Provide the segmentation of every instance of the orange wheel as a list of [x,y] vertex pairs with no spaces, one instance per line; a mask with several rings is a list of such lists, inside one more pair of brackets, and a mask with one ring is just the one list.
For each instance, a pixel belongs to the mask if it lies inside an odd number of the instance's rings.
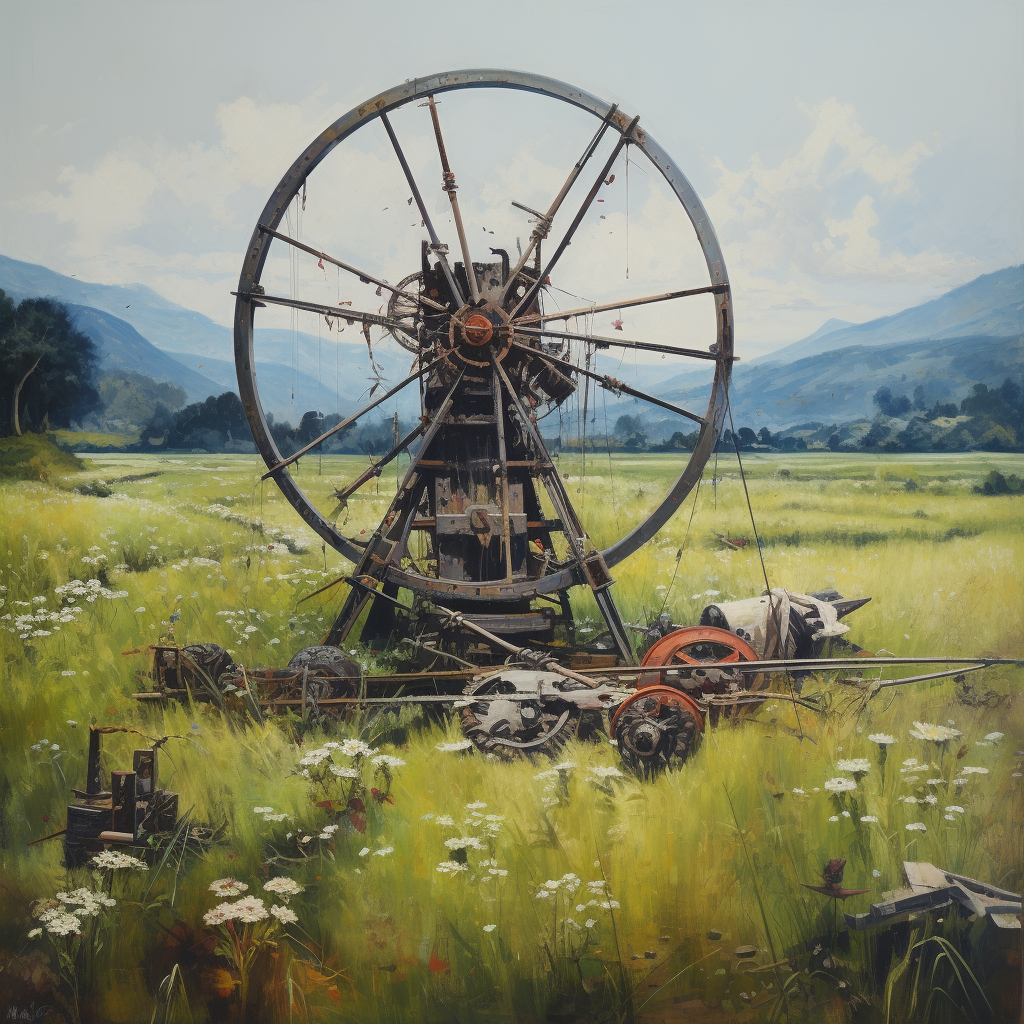
[[690,696],[670,686],[657,685],[640,689],[621,704],[613,716],[610,725],[611,738],[616,741],[621,756],[626,765],[639,776],[645,778],[683,764],[699,745],[704,729],[703,714],[698,704]]
[[[641,662],[642,666],[724,665],[758,660],[756,653],[744,640],[729,631],[714,627],[696,626],[679,629],[658,640],[648,651]],[[641,675],[638,681],[638,688],[678,681],[688,689],[699,687],[703,693],[726,693],[734,683],[742,683],[743,677],[727,671],[697,669],[692,673],[681,673],[673,678],[673,673],[653,673]]]

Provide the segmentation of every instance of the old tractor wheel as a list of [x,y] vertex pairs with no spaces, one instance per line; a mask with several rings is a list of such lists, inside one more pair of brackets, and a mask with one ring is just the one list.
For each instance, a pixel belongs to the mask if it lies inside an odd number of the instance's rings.
[[620,705],[612,719],[610,732],[626,765],[641,778],[649,778],[661,772],[681,766],[699,745],[704,729],[703,716],[700,708],[692,698],[671,686],[656,685],[639,690]]
[[555,690],[567,691],[585,688],[584,684],[554,674],[507,670],[471,684],[466,690],[468,703],[460,709],[462,731],[483,753],[493,753],[503,760],[512,760],[518,756],[540,754],[554,757],[569,740],[577,736],[581,718],[581,709],[575,703],[558,699],[557,694],[545,694],[529,700],[526,695],[537,694],[538,674]]
[[[679,629],[658,640],[648,651],[642,661],[641,666],[702,666],[691,672],[647,674],[640,676],[638,686],[668,685],[680,688],[695,696],[724,696],[744,690],[758,689],[764,685],[764,676],[745,675],[719,667],[758,659],[756,652],[742,639],[730,631],[714,627],[696,626]],[[729,717],[738,713],[737,707],[712,708],[712,722],[717,721],[720,716]]]
[[307,697],[317,702],[329,698],[357,697],[361,675],[360,666],[345,655],[341,649],[335,646],[319,645],[305,648],[296,653],[289,662],[287,668],[294,670],[307,670],[306,687]]

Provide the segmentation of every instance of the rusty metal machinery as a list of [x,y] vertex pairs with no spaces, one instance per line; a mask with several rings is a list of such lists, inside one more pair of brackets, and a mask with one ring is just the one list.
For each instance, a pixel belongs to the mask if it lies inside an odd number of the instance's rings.
[[[417,636],[434,652],[446,650],[478,664],[493,663],[497,648],[466,630],[473,621],[502,638],[533,646],[550,645],[558,628],[575,639],[568,589],[589,587],[607,627],[606,661],[633,664],[631,643],[612,596],[612,568],[656,535],[695,485],[721,431],[733,354],[731,298],[724,260],[707,214],[682,171],[641,126],[637,116],[554,79],[503,70],[472,70],[414,79],[368,100],[325,129],[292,164],[261,213],[246,253],[236,294],[234,345],[240,393],[252,434],[272,479],[308,525],[356,567],[352,576],[366,585],[351,587],[325,643],[337,646],[357,628],[362,637]],[[497,240],[497,262],[472,259],[439,113],[440,96],[465,90],[519,91],[575,108],[579,117],[592,119],[582,151],[545,211],[530,210],[509,194],[500,201],[533,216],[532,234],[513,262],[513,237]],[[602,551],[588,537],[537,423],[545,414],[562,406],[582,383],[648,403],[700,428],[698,440],[668,492],[645,520]],[[361,324],[369,344],[371,326],[385,329],[415,357],[409,376],[287,458],[278,448],[261,402],[254,353],[254,328],[268,305]],[[583,308],[552,312],[544,303],[567,250],[587,252],[579,227],[599,221],[598,194],[624,152],[666,183],[683,210],[703,260],[705,280],[683,280],[671,291],[648,295],[609,294]],[[418,210],[423,232],[407,253],[409,273],[395,286],[366,269],[370,257],[341,260],[285,232],[287,213],[318,167],[346,158],[346,146],[382,128],[388,139],[408,200]],[[334,489],[339,508],[402,452],[412,460],[383,519],[367,540],[346,535],[298,486],[289,466],[408,386],[420,389],[420,422],[366,473]],[[714,369],[709,401],[699,413],[663,401],[595,370],[590,358],[598,351],[669,355]],[[386,314],[313,301],[306,296],[273,294],[262,282],[271,250],[304,253],[388,294]],[[696,295],[714,304],[714,325],[701,348],[599,335],[591,329],[566,330],[571,320],[597,312],[674,303],[665,341],[677,339]],[[442,241],[430,216],[435,203],[414,176],[396,127],[408,129],[415,117],[430,125],[438,156],[440,193],[448,196],[455,237]],[[373,598],[377,584],[392,599],[404,590],[414,595],[409,615]],[[455,623],[436,608],[463,613]]]

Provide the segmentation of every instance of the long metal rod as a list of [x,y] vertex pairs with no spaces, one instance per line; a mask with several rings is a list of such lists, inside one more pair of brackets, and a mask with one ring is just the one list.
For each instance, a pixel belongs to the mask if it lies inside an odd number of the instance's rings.
[[554,467],[539,430],[525,409],[501,365],[489,348],[488,353],[492,366],[501,378],[518,418],[529,434],[540,463],[541,478],[563,526],[563,534],[581,577],[581,583],[590,586],[596,603],[604,618],[621,657],[628,663],[634,660],[628,637],[617,607],[608,591],[596,584],[585,562],[585,532],[565,489],[558,471]]
[[[719,357],[714,352],[652,343],[641,342],[605,336],[599,336],[523,326],[517,324],[514,328],[515,333],[536,337],[559,338],[582,341],[593,344],[598,350],[613,346],[640,351],[646,351],[711,361],[717,361]],[[740,361],[738,357],[732,356],[732,362]]]
[[389,284],[385,281],[327,254],[266,226],[259,225],[260,231],[336,266],[356,276],[364,283],[372,283],[395,294],[400,295],[421,304],[429,306],[437,310],[444,311],[446,307],[425,296],[417,295]]
[[372,465],[351,484],[342,491],[335,491],[333,496],[340,502],[347,500],[367,481],[380,475],[384,468],[404,451],[426,428],[426,424],[421,422],[403,438],[384,456]]
[[280,462],[263,475],[261,479],[266,480],[300,458],[328,438],[351,425],[364,415],[392,397],[410,383],[430,371],[444,361],[445,357],[441,356],[417,370],[383,395],[352,415],[343,420],[312,441],[297,452]]
[[492,389],[496,427],[502,507],[503,538],[506,573],[506,579],[511,581],[512,573],[510,523],[510,512],[508,466],[504,426],[504,407],[502,387],[496,369],[492,373]]
[[448,194],[459,240],[472,304],[477,305],[480,299],[478,287],[456,193],[457,187],[455,176],[450,167],[443,139],[434,97],[432,95],[427,98],[443,173],[442,189]]
[[439,261],[450,288],[458,306],[464,305],[465,300],[455,280],[447,260],[447,248],[439,239],[428,214],[422,197],[407,161],[386,113],[380,113],[380,119],[385,128],[404,173],[425,227],[431,239],[432,248]]
[[281,296],[250,292],[246,293],[230,292],[235,296],[239,296],[254,303],[266,303],[298,309],[352,322],[358,321],[365,325],[375,325],[390,329],[405,329],[406,325],[396,320],[383,316],[310,301]]
[[538,217],[538,223],[531,234],[530,239],[516,266],[509,274],[496,305],[503,308],[507,293],[528,261],[537,245],[547,237],[554,217],[572,186],[598,146],[618,109],[618,104],[613,104],[591,141],[577,161],[559,192],[549,207],[545,215],[514,202],[512,204]]
[[528,307],[541,287],[547,280],[555,265],[571,242],[574,235],[589,209],[621,150],[629,140],[635,127],[639,120],[639,116],[635,116],[621,133],[602,170],[556,249],[537,279],[510,313],[513,320],[520,310]]
[[548,361],[574,372],[580,373],[598,382],[604,389],[617,393],[624,393],[687,418],[703,426],[706,421],[702,417],[635,389],[612,377],[599,374],[517,342],[512,341],[512,346],[544,361]]
[[697,288],[674,291],[617,302],[609,302],[548,314],[531,314],[521,317],[516,324],[524,324],[545,323],[552,320],[564,320],[593,313],[627,308],[685,297],[707,294],[722,294],[729,290],[729,285],[711,285]]

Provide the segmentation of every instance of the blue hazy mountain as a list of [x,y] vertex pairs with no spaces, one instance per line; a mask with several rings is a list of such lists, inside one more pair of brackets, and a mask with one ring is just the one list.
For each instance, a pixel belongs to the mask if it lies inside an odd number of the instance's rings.
[[132,325],[102,310],[69,302],[67,306],[73,317],[77,327],[95,343],[100,353],[100,373],[121,369],[134,371],[158,381],[174,383],[184,390],[189,402],[200,401],[212,394],[220,394],[226,389],[207,376],[184,365],[146,340]]
[[828,329],[829,325],[844,322],[831,320],[809,337],[754,360],[752,364],[787,363],[822,352],[855,346],[890,345],[898,342],[983,336],[992,337],[1019,337],[1024,330],[1024,266],[1015,266],[984,275],[933,300],[890,316],[883,317],[861,324],[846,325],[839,329]]
[[[232,330],[199,313],[169,301],[144,285],[112,286],[79,281],[43,267],[0,255],[0,287],[14,300],[42,296],[55,298],[75,308],[82,328],[99,346],[102,368],[125,368],[180,385],[193,402],[227,390],[236,391]],[[356,327],[348,332],[360,341],[338,343],[283,329],[265,328],[255,330],[256,368],[264,408],[278,419],[296,422],[306,410],[349,413],[363,404],[373,383],[367,349]],[[374,359],[388,387],[408,375],[412,357],[393,343],[374,347]],[[412,386],[397,405],[402,416],[418,415],[418,392]]]
[[[806,338],[757,359],[736,364],[731,392],[736,423],[777,428],[808,420],[843,421],[872,415],[871,397],[880,385],[911,395],[920,383],[928,401],[961,399],[977,381],[995,386],[1008,376],[1019,379],[1024,361],[1020,340],[1024,329],[1024,267],[1016,266],[982,276],[927,303],[859,325],[833,319]],[[90,309],[90,324],[100,337],[104,359],[180,384],[192,398],[211,381],[215,392],[236,388],[231,330],[198,313],[170,302],[143,285],[111,286],[81,282],[42,267],[0,256],[0,286],[14,299],[44,295]],[[372,381],[368,354],[357,329],[350,329],[354,341],[339,343],[281,329],[257,329],[254,340],[258,377],[265,408],[279,419],[297,420],[305,410],[351,412],[366,400]],[[708,367],[667,376],[668,362],[620,366],[621,361],[601,352],[597,366],[643,390],[701,412],[706,405],[709,388]],[[387,386],[409,374],[411,356],[392,342],[374,347],[374,358]],[[600,418],[645,411],[652,420],[651,408],[600,392]],[[417,389],[409,387],[396,403],[403,418],[418,414]],[[166,361],[139,345],[148,342]],[[148,362],[150,371],[131,363],[132,359]]]

